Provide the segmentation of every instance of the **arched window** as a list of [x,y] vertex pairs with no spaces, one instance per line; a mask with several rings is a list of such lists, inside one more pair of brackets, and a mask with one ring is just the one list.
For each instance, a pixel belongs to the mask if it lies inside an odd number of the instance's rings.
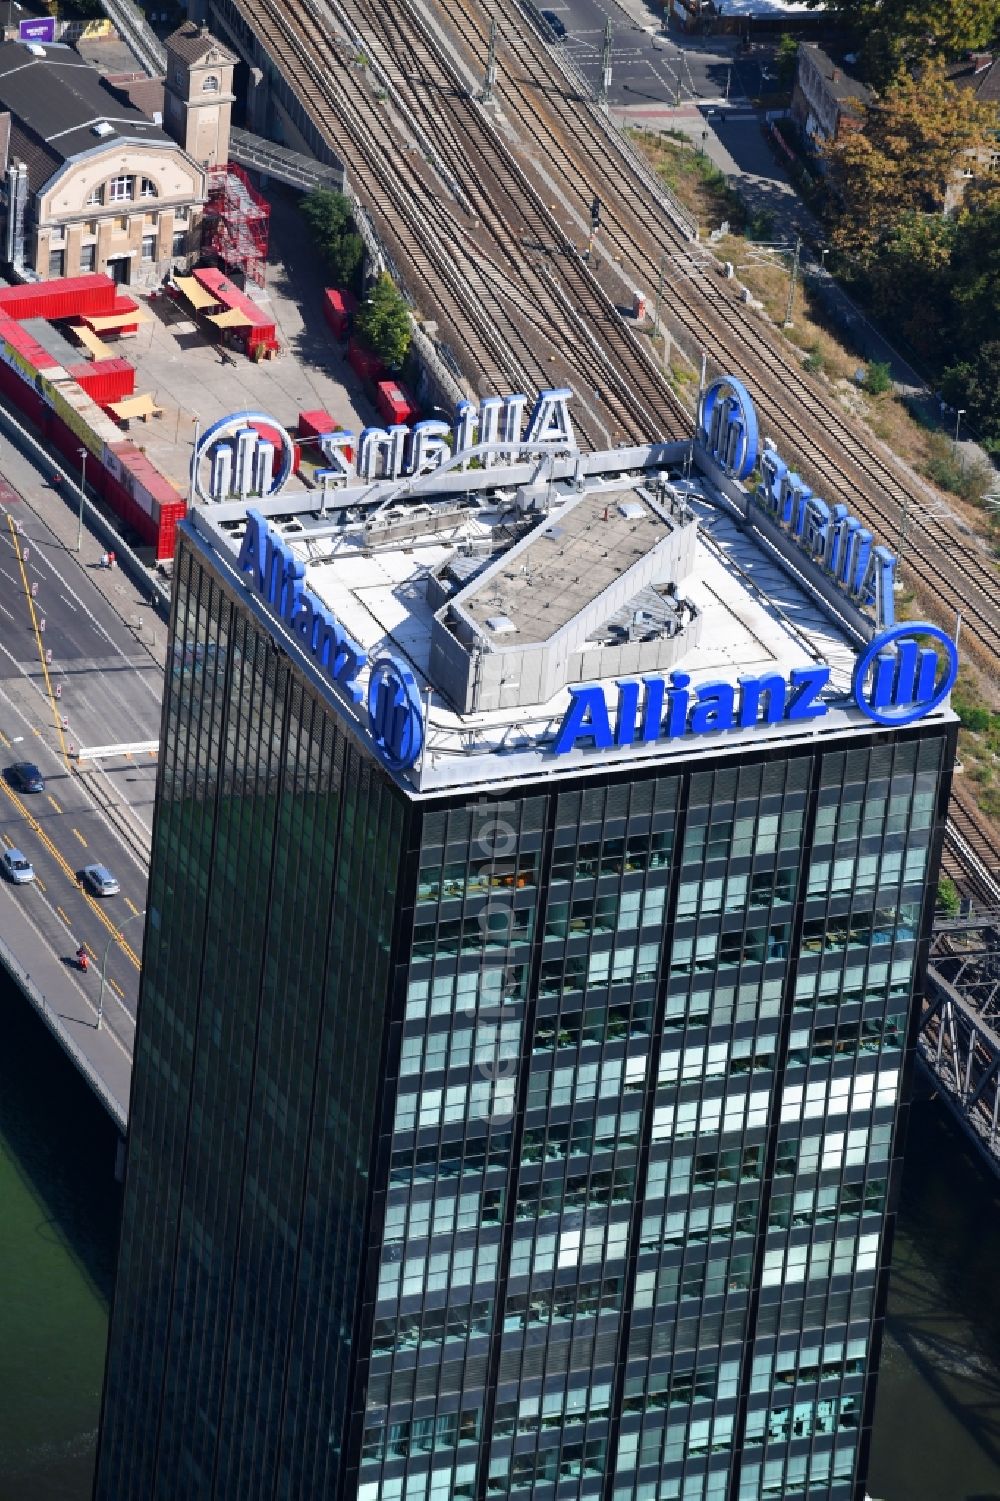
[[140,184],[140,197],[144,199],[154,198],[158,197],[158,190],[154,181],[147,177],[142,177]]
[[93,188],[87,200],[87,206],[98,206],[104,204],[104,185]]
[[128,175],[122,175],[110,179],[110,202],[115,203],[134,200],[135,194],[135,178]]
[[219,80],[217,76],[213,75],[207,75],[203,81],[202,88],[203,92],[219,92]]

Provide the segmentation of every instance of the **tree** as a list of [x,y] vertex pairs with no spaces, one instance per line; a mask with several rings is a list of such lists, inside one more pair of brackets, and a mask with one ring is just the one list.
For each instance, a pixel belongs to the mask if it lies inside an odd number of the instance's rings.
[[777,78],[783,89],[791,89],[795,77],[799,45],[797,39],[789,33],[783,33],[780,37],[776,54]]
[[870,105],[864,128],[827,147],[831,185],[838,207],[832,238],[838,249],[867,266],[875,259],[907,215],[940,215],[945,208],[946,194],[964,156],[977,146],[985,145],[995,122],[995,108],[975,101],[946,79],[942,59],[930,61],[917,79],[901,70],[885,94]]
[[941,393],[945,401],[957,409],[962,408],[967,414],[970,423],[991,451],[1000,455],[1000,407],[997,400],[997,393],[1000,389],[1000,339],[992,339],[983,343],[972,358],[952,364],[945,370],[941,384]]
[[344,195],[325,189],[316,189],[302,200],[302,213],[334,283],[341,286],[355,285],[363,263],[364,245],[356,231],[349,201]]
[[954,246],[951,258],[952,296],[955,309],[954,335],[959,352],[965,355],[973,354],[988,332],[1000,330],[1000,182],[987,182],[981,186],[972,188],[967,194],[955,225]]
[[358,331],[373,350],[378,353],[390,368],[397,369],[401,366],[409,349],[412,333],[407,304],[388,275],[382,272],[372,287],[356,317]]
[[[900,64],[940,56],[950,58],[988,45],[1000,30],[1000,0],[836,0],[837,16],[848,28],[861,52],[867,75],[875,82],[886,82]],[[821,5],[825,0],[806,0],[811,5]]]

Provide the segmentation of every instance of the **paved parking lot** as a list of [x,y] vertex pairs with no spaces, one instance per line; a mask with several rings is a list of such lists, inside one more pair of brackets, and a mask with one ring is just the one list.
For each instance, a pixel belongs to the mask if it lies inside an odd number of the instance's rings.
[[204,334],[181,302],[166,298],[144,303],[148,316],[136,336],[111,346],[136,366],[136,393],[149,392],[163,415],[146,421],[133,421],[127,434],[170,479],[186,490],[190,454],[197,419],[203,429],[215,419],[243,409],[261,410],[292,427],[299,409],[323,408],[344,426],[357,430],[376,415],[322,316],[320,298],[323,284],[297,210],[297,195],[279,188],[273,196],[270,261],[263,293],[253,293],[274,316],[282,352],[278,358],[255,365],[236,350],[226,354]]

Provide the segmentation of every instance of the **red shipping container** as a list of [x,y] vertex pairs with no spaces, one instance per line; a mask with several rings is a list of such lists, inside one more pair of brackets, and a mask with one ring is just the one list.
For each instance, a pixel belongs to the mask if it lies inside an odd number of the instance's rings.
[[0,289],[0,311],[6,316],[21,320],[37,317],[52,321],[83,315],[108,315],[112,310],[116,295],[116,286],[112,279],[102,274],[89,274],[73,278],[64,278]]
[[128,360],[121,358],[110,358],[91,362],[85,362],[67,367],[67,372],[95,402],[103,406],[123,399],[135,393],[135,369]]
[[313,409],[308,411],[300,412],[298,420],[298,435],[307,440],[335,430],[339,425],[327,412],[320,409]]
[[159,508],[156,548],[156,561],[172,559],[175,550],[177,526],[185,516],[187,508],[183,501],[174,505],[162,504]]
[[346,340],[357,305],[357,299],[349,290],[330,288],[323,292],[323,310],[325,319],[336,337],[341,340]]
[[379,381],[376,386],[375,403],[380,413],[387,422],[397,424],[411,424],[419,415],[419,408],[404,386],[394,380],[388,379]]
[[356,339],[352,338],[348,347],[348,360],[352,368],[361,380],[372,385],[386,377],[386,368],[381,358],[373,351]]

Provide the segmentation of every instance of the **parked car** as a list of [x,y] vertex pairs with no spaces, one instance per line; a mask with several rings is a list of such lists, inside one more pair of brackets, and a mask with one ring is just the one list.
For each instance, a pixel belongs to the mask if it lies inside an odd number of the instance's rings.
[[15,884],[26,884],[34,881],[35,877],[34,869],[21,851],[16,848],[4,848],[0,856],[0,864],[6,877]]
[[566,36],[566,27],[564,23],[557,13],[550,9],[545,9],[540,12],[542,17],[556,37],[560,39]]
[[120,894],[120,884],[107,867],[99,863],[95,863],[84,867],[81,873],[83,882],[94,895],[100,897],[106,897]]
[[27,793],[40,793],[45,791],[44,779],[39,769],[35,764],[27,762],[13,764],[9,767],[7,773],[9,782],[19,791]]

